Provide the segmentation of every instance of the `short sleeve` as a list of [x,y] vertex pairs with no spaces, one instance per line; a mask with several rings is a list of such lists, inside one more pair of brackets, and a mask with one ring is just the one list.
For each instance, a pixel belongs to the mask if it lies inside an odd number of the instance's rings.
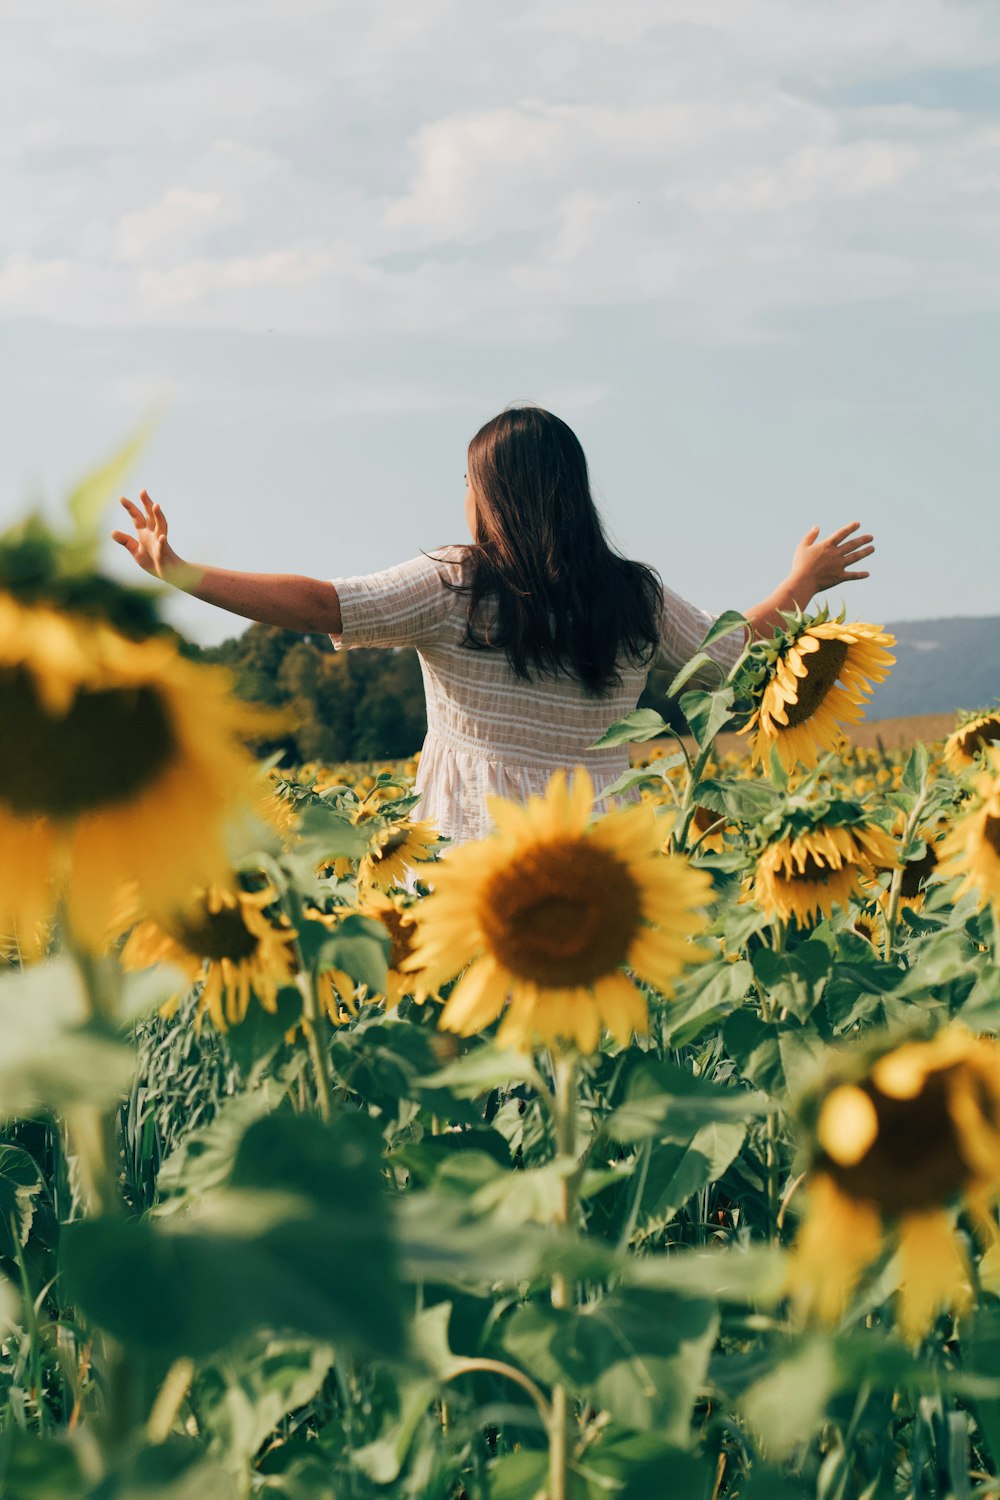
[[447,566],[425,555],[374,574],[332,580],[340,601],[342,625],[341,634],[331,637],[337,648],[419,646],[432,640],[454,606],[455,593],[446,586],[443,576]]
[[[712,615],[689,603],[665,586],[660,624],[660,641],[656,664],[676,673],[697,653],[705,636],[717,617]],[[707,649],[710,656],[727,674],[744,650],[745,633],[738,630],[715,642]],[[703,668],[692,677],[692,683],[714,686],[716,680]]]

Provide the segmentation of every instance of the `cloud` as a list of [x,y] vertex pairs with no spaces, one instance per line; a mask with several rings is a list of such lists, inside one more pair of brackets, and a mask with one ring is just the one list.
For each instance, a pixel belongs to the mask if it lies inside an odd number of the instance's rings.
[[55,0],[42,17],[21,0],[13,5],[12,88],[0,103],[0,316],[37,316],[86,327],[148,325],[324,333],[391,332],[505,340],[555,338],[578,308],[636,304],[687,337],[766,338],[786,311],[876,300],[964,309],[994,306],[999,287],[1000,127],[994,117],[962,108],[960,80],[946,105],[924,103],[918,69],[978,69],[1000,59],[1000,10],[967,0],[625,0],[522,0],[471,16],[457,0],[374,0],[368,7],[289,0],[278,15],[270,0],[222,0],[202,10],[97,0],[85,26],[69,0]]

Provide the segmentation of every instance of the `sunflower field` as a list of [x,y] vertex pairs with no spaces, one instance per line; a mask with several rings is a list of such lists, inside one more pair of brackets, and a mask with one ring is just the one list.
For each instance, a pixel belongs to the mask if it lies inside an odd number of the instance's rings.
[[[0,538],[0,1487],[4,1500],[541,1500],[946,1500],[1000,1495],[1000,716],[970,715],[945,743],[898,755],[849,748],[844,734],[892,663],[892,641],[875,625],[814,614],[751,646],[726,679],[707,653],[743,620],[725,614],[674,687],[692,734],[679,740],[650,709],[609,728],[601,743],[642,746],[606,801],[572,768],[526,806],[493,803],[494,834],[451,849],[420,819],[413,764],[362,768],[259,764],[247,749],[263,725],[218,669],[195,665],[159,620],[155,595],[112,584],[94,562],[107,473],[74,494],[62,534],[33,518]],[[738,729],[746,750],[722,752],[717,736]]]

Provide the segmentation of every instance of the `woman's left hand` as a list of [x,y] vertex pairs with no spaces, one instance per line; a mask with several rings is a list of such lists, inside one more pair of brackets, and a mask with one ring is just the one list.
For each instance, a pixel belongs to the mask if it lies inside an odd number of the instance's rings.
[[858,534],[860,522],[853,522],[839,529],[821,541],[818,540],[820,527],[814,526],[800,541],[795,551],[789,581],[796,598],[803,602],[817,593],[834,587],[841,583],[870,577],[867,570],[857,570],[855,565],[874,552],[872,534]]

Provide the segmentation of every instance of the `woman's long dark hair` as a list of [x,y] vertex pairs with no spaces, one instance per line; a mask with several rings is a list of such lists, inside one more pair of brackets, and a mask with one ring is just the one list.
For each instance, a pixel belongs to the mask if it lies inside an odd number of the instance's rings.
[[486,423],[473,438],[468,451],[468,478],[477,499],[476,542],[467,549],[468,572],[460,590],[468,595],[466,644],[477,649],[504,649],[513,672],[522,679],[571,672],[593,695],[604,695],[620,682],[622,658],[643,666],[651,660],[658,638],[661,584],[654,570],[620,556],[609,545],[591,494],[586,457],[576,436],[562,420],[538,407],[510,408]]

